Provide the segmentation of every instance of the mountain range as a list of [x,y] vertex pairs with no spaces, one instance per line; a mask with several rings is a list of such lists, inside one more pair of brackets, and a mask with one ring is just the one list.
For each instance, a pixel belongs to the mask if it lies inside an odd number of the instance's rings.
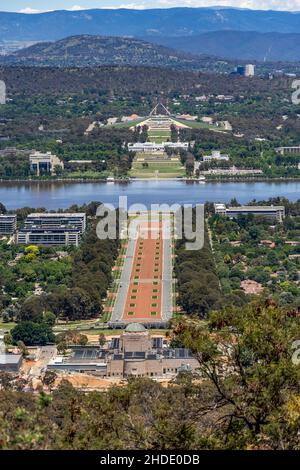
[[124,36],[145,37],[149,36],[164,37],[170,37],[191,36],[206,32],[231,30],[236,31],[254,31],[262,33],[270,32],[291,33],[296,33],[300,31],[300,12],[249,10],[219,7],[221,8],[179,8],[139,10],[121,9],[98,9],[75,11],[67,11],[63,10],[30,15],[19,13],[0,12],[0,41],[52,41],[75,35],[89,34],[105,36]]
[[300,33],[287,33],[285,34],[276,32],[268,33],[261,33],[254,31],[215,31],[192,36],[192,41],[190,36],[178,37],[148,37],[148,41],[155,42],[174,49],[184,51],[195,55],[200,54],[204,54],[212,56],[216,56],[231,60],[266,61],[270,62],[283,61],[300,61]]

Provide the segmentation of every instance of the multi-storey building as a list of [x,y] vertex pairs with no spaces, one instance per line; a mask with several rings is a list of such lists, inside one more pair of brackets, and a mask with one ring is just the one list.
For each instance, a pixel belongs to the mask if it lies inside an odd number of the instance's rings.
[[64,163],[55,155],[50,152],[43,153],[36,151],[32,152],[29,157],[30,167],[30,171],[38,176],[43,173],[48,173],[55,174],[57,167],[64,169]]
[[14,234],[17,228],[17,216],[15,215],[0,215],[0,235],[10,235]]
[[67,245],[65,246],[73,245],[78,246],[81,238],[81,234],[79,230],[73,227],[63,226],[56,226],[52,227],[42,226],[33,226],[29,229],[23,229],[18,232],[17,237],[17,242],[20,244],[52,245]]
[[222,153],[218,150],[214,150],[216,151],[212,151],[211,155],[204,155],[203,158],[203,162],[217,161],[229,161],[229,155],[225,154],[220,154]]
[[276,219],[278,222],[282,222],[285,216],[285,206],[272,206],[274,205],[266,206],[246,206],[230,207],[226,207],[225,204],[215,204],[215,213],[221,215],[225,215],[231,218],[236,217],[240,215],[249,215],[251,214],[255,216],[260,216],[260,217]]
[[253,77],[255,74],[255,65],[253,64],[245,64],[247,65],[238,66],[236,69],[237,74],[247,77]]
[[175,149],[181,149],[188,150],[190,144],[187,142],[165,142],[159,143],[149,142],[145,142],[143,143],[129,143],[128,146],[128,150],[134,152],[164,152],[166,148]]
[[6,103],[6,85],[4,81],[2,80],[0,80],[0,105],[5,105]]
[[286,146],[284,147],[279,147],[275,149],[277,153],[281,154],[282,155],[296,155],[300,156],[300,146]]
[[82,234],[86,228],[86,213],[58,213],[32,213],[27,216],[25,223],[25,229],[29,228],[34,225],[35,226],[42,226],[53,227],[62,225],[65,226],[72,226],[78,229]]
[[62,245],[73,245],[78,246],[82,235],[86,228],[86,213],[33,213],[28,215],[23,228],[17,232],[17,243],[22,244]]

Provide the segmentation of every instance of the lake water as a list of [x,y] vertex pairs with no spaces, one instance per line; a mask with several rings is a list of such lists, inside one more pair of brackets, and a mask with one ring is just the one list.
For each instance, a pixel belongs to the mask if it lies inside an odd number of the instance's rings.
[[74,182],[27,182],[23,183],[5,182],[0,182],[0,201],[9,209],[14,209],[22,207],[44,207],[48,209],[66,208],[74,204],[80,205],[92,201],[97,201],[118,205],[119,196],[128,196],[128,204],[143,203],[149,208],[153,204],[163,203],[194,204],[207,201],[214,202],[229,202],[234,196],[241,203],[246,203],[254,199],[261,200],[279,196],[285,197],[293,201],[300,199],[300,181],[276,182],[209,182],[203,183],[179,181],[136,181],[128,183]]

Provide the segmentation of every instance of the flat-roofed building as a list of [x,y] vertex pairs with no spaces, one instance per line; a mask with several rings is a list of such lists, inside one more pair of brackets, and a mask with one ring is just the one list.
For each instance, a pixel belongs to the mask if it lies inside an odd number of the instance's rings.
[[217,161],[229,161],[229,155],[225,154],[220,154],[222,153],[218,150],[213,150],[215,151],[212,151],[211,155],[204,155],[203,158],[203,162]]
[[243,76],[247,77],[251,77],[255,76],[255,65],[253,64],[247,64],[243,65],[240,65],[236,67],[236,73]]
[[0,352],[0,371],[3,372],[17,372],[19,371],[22,364],[22,355],[20,354],[5,354],[7,353],[1,354]]
[[5,105],[6,103],[6,85],[4,81],[2,80],[0,80],[0,105]]
[[[227,168],[211,168],[207,170],[202,170],[201,173],[203,175],[215,175],[242,176],[248,176],[261,175],[263,174],[263,170],[259,169],[247,168],[248,169],[242,168],[238,168],[234,166]],[[199,162],[194,162],[197,163],[199,164]]]
[[86,214],[82,212],[83,213],[62,213],[57,212],[55,213],[32,213],[27,216],[25,223],[25,228],[29,228],[34,225],[35,226],[39,226],[56,227],[60,225],[67,226],[71,226],[77,228],[82,234],[86,229]]
[[22,244],[60,245],[73,245],[78,246],[82,235],[86,228],[86,213],[32,213],[27,216],[23,229],[19,230],[17,234],[17,243]]
[[216,214],[226,216],[226,205],[222,203],[215,203],[214,206],[215,212]]
[[276,152],[282,155],[296,155],[300,156],[300,146],[287,146],[283,147],[279,147],[275,149]]
[[78,246],[81,238],[81,232],[77,228],[69,226],[53,226],[49,227],[45,226],[32,226],[28,229],[24,228],[24,229],[18,231],[17,236],[17,244],[53,245],[63,245],[67,246],[72,245]]
[[48,173],[55,174],[57,167],[64,169],[64,165],[63,161],[59,159],[56,155],[54,155],[50,152],[43,153],[38,151],[33,151],[29,156],[30,167],[30,171],[38,176],[43,173]]
[[0,234],[3,235],[10,235],[14,234],[17,229],[17,216],[15,215],[11,215],[1,214],[0,217]]
[[173,149],[181,149],[188,150],[189,146],[189,142],[165,142],[159,143],[149,142],[145,142],[143,143],[129,143],[128,146],[128,150],[134,152],[164,152],[166,148]]
[[247,206],[227,207],[223,204],[214,204],[216,214],[225,215],[231,218],[239,217],[237,216],[242,215],[249,215],[251,214],[255,216],[259,216],[259,217],[276,219],[278,222],[282,222],[285,216],[285,206],[272,206],[274,205],[266,206]]

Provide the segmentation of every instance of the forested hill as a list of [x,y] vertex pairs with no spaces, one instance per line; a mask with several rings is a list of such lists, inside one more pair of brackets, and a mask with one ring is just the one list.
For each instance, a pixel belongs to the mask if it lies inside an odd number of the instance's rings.
[[195,57],[184,52],[178,52],[166,47],[131,38],[83,35],[66,38],[55,42],[43,42],[15,52],[9,56],[5,56],[1,58],[1,62],[7,64],[41,65],[46,66],[82,66],[117,65],[125,65],[170,66],[178,68],[184,68],[199,69],[203,64],[205,65],[209,59],[205,57]]
[[0,12],[0,40],[9,41],[15,40],[22,41],[43,41],[56,40],[68,36],[84,34],[143,37],[155,34],[157,36],[188,36],[210,31],[227,30],[293,33],[299,32],[300,18],[300,13],[279,11],[271,11],[224,8],[182,8],[138,10],[122,9],[100,9],[76,11],[55,11],[32,15],[17,13]]
[[174,72],[168,68],[148,67],[109,66],[105,67],[87,68],[21,67],[0,67],[0,79],[6,82],[9,96],[14,99],[23,94],[27,96],[46,95],[60,96],[65,93],[78,94],[88,90],[99,95],[106,93],[124,96],[128,93],[147,94],[155,95],[163,93],[167,95],[175,93],[199,95],[204,93],[209,94],[213,90],[215,94],[234,94],[251,95],[261,93],[268,95],[279,91],[281,93],[291,89],[292,78],[286,77],[279,77],[273,80],[263,80],[256,78],[244,80],[242,77],[186,71],[182,70]]
[[73,36],[56,41],[41,42],[18,50],[6,56],[0,56],[1,63],[11,64],[69,66],[88,66],[116,64],[171,66],[179,68],[218,70],[221,58],[231,62],[240,61],[276,62],[283,61],[292,62],[300,60],[300,33],[283,34],[279,33],[264,33],[240,31],[215,31],[191,36],[174,37],[146,36],[142,38],[134,38],[111,36],[81,35]]

